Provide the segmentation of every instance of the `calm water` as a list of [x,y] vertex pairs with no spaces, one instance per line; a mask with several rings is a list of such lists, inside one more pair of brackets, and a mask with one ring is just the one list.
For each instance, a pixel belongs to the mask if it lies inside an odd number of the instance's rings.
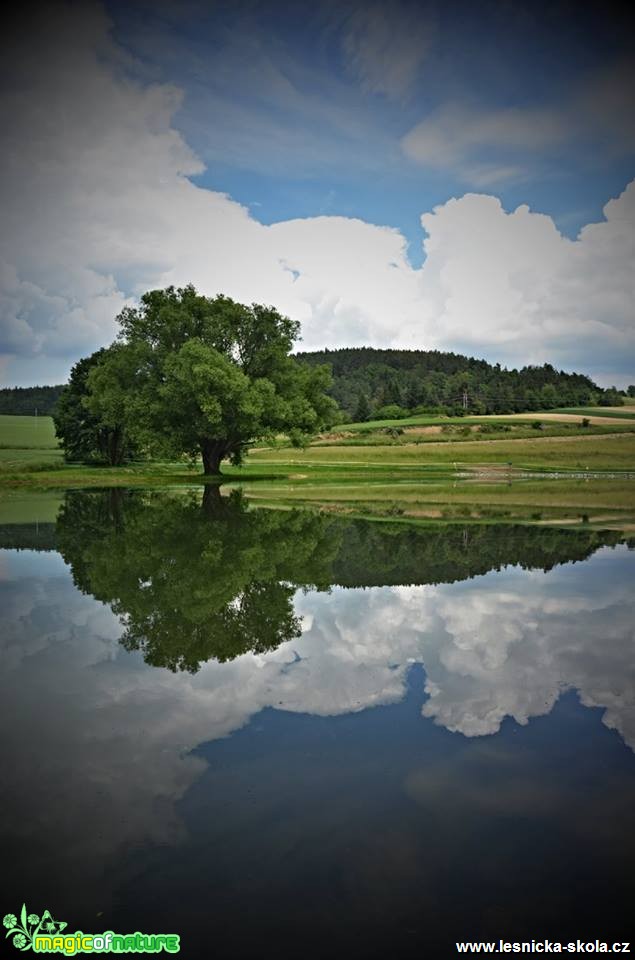
[[413,527],[292,512],[247,510],[239,500],[115,492],[69,493],[56,524],[8,524],[0,528],[2,611],[3,913],[49,910],[73,929],[179,933],[184,957],[453,957],[456,939],[570,937],[626,939],[632,936],[635,785],[635,555],[616,533],[482,525]]

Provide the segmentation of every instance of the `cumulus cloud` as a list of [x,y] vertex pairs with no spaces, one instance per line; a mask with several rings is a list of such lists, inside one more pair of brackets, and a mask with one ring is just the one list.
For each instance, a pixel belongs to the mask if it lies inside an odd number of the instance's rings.
[[[423,215],[426,261],[420,270],[410,266],[405,238],[394,228],[342,217],[316,217],[264,226],[227,195],[200,187],[191,180],[203,166],[173,125],[183,94],[171,85],[140,82],[128,59],[110,38],[108,22],[100,8],[87,4],[80,7],[52,6],[12,40],[11,81],[0,95],[0,121],[6,133],[0,157],[0,190],[4,228],[0,240],[1,369],[6,383],[62,380],[73,361],[113,339],[116,314],[148,288],[192,282],[207,295],[222,292],[239,300],[271,303],[301,322],[304,349],[361,344],[464,350],[515,364],[549,361],[601,375],[604,370],[629,383],[633,344],[633,185],[605,207],[606,221],[586,227],[575,242],[561,236],[551,219],[522,207],[508,214],[495,197],[471,194],[450,200]],[[494,115],[487,120],[493,136],[509,124]],[[520,120],[514,122],[516,143],[526,142]],[[549,118],[543,121],[545,139],[555,135]],[[440,162],[447,147],[430,141]]]
[[632,363],[634,340],[632,304],[635,296],[635,282],[629,265],[633,259],[635,230],[635,183],[631,183],[620,197],[604,206],[605,221],[585,227],[574,242],[561,235],[550,217],[531,212],[525,204],[508,214],[495,197],[471,194],[447,202],[421,218],[428,235],[425,245],[427,257],[420,274],[422,299],[428,300],[427,319],[436,329],[440,340],[473,352],[485,344],[507,362],[544,362],[549,360],[599,373],[621,355],[627,364]]

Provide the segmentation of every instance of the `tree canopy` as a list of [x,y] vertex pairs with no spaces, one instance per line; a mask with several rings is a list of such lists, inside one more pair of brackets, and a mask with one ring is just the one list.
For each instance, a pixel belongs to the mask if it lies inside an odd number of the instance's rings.
[[[115,466],[119,465],[128,457],[134,454],[133,444],[126,431],[124,410],[121,405],[117,411],[108,407],[106,394],[101,400],[93,390],[94,384],[102,382],[107,386],[108,371],[117,368],[112,348],[101,349],[77,362],[72,369],[68,385],[63,388],[53,415],[56,433],[68,460],[99,461]],[[128,371],[128,381],[132,373]]]
[[[308,365],[330,363],[333,375],[333,384],[329,391],[345,415],[356,421],[405,417],[414,412],[434,412],[458,415],[465,413],[488,414],[547,409],[560,406],[582,406],[595,403],[622,404],[622,397],[614,391],[605,391],[584,375],[559,371],[550,364],[508,370],[496,364],[454,353],[434,350],[373,349],[367,346],[297,354],[298,360]],[[388,406],[392,412],[385,415]]]
[[[87,359],[90,370],[81,369],[82,394],[72,408],[80,431],[87,415],[106,430],[133,441],[139,448],[169,456],[201,456],[205,474],[218,474],[223,458],[239,464],[246,449],[255,440],[285,432],[296,445],[334,420],[336,404],[326,393],[331,383],[328,367],[321,365],[308,367],[299,363],[289,354],[299,334],[299,325],[272,307],[254,304],[248,307],[222,295],[212,298],[200,295],[192,286],[151,291],[143,295],[138,307],[124,309],[117,319],[121,328],[117,340],[108,350]],[[72,417],[70,409],[59,434],[65,446],[70,439]]]

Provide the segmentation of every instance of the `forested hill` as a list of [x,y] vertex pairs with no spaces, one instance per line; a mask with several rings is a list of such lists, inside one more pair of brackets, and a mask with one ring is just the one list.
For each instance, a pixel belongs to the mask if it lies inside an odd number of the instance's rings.
[[37,410],[37,415],[52,415],[56,404],[64,385],[50,386],[18,387],[0,388],[0,415],[34,415]]
[[371,417],[395,417],[406,412],[433,410],[450,413],[505,413],[520,410],[538,410],[561,406],[623,403],[621,395],[615,391],[604,391],[585,375],[560,372],[549,364],[509,370],[482,360],[447,352],[359,347],[301,353],[296,355],[300,361],[311,364],[331,364],[334,380],[331,393],[346,414],[356,420],[365,420]]

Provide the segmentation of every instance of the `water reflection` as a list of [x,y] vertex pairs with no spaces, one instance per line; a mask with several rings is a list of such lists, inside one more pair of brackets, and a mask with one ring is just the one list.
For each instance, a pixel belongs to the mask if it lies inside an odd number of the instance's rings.
[[141,650],[148,664],[195,672],[209,658],[226,661],[249,651],[262,653],[299,636],[301,631],[292,603],[296,586],[319,588],[326,586],[335,543],[329,539],[328,529],[319,516],[296,511],[292,514],[247,511],[239,497],[221,498],[217,488],[209,487],[199,504],[197,495],[168,497],[127,494],[117,489],[107,493],[68,495],[57,522],[57,547],[71,567],[75,584],[84,592],[108,603],[126,626],[120,641],[126,650]]
[[[461,844],[472,845],[475,858],[490,845],[482,870],[473,861],[458,884],[490,882],[510,867],[500,836],[517,855],[527,824],[569,851],[581,844],[617,876],[634,852],[625,832],[634,798],[632,756],[619,740],[635,749],[633,554],[610,533],[516,527],[426,527],[352,521],[312,513],[247,510],[240,499],[101,492],[68,495],[55,531],[45,531],[47,552],[35,552],[32,531],[24,529],[26,551],[4,553],[1,703],[4,763],[12,772],[3,806],[7,856],[17,864],[15,881],[48,906],[52,890],[89,922],[98,911],[149,917],[168,892],[200,911],[196,891],[213,882],[246,889],[274,910],[267,884],[282,897],[293,895],[294,883],[310,887],[306,864],[322,878],[318,914],[336,916],[344,910],[413,920],[404,905],[408,889],[425,891],[427,908],[450,911],[449,864],[458,870]],[[521,898],[504,909],[517,923],[526,886],[506,880]],[[335,905],[324,878],[335,873],[345,908]],[[248,875],[254,860],[270,865],[258,880]],[[20,547],[18,527],[4,531],[5,542]]]
[[[325,591],[331,584],[356,586],[451,583],[514,563],[525,569],[550,569],[556,564],[587,557],[600,545],[618,541],[618,534],[523,527],[443,526],[420,528],[397,524],[350,522],[304,511],[249,511],[238,494],[225,499],[211,486],[203,493],[168,497],[121,491],[68,494],[58,520],[54,543],[69,565],[78,589],[110,605],[126,627],[120,641],[127,650],[141,650],[148,664],[192,671],[211,658],[224,661],[250,651],[262,653],[300,636],[301,629],[291,601],[297,588]],[[33,544],[25,530],[25,543]]]

